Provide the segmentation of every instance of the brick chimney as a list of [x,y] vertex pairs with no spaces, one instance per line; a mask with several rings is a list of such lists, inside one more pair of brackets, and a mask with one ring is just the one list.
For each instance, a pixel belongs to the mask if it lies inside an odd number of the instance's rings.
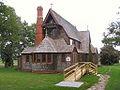
[[43,17],[43,9],[40,5],[37,9],[37,17],[36,30],[36,34],[35,45],[39,45],[43,39],[43,33],[42,29]]

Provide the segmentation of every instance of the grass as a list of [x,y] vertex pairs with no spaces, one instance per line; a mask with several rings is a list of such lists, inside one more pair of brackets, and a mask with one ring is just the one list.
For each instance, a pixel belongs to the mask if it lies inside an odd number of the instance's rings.
[[[14,65],[17,65],[18,61],[17,63],[17,60],[15,60],[13,61]],[[5,64],[1,61],[0,59],[0,64]]]
[[[19,72],[15,67],[13,68],[3,68],[3,66],[0,66],[0,90],[85,90],[90,87],[95,83],[99,81],[97,80],[100,79],[96,76],[90,75],[86,75],[78,81],[86,82],[85,83],[85,84],[79,88],[63,87],[55,86],[55,84],[61,81],[63,81],[63,74],[37,74],[29,72]],[[111,76],[111,78],[109,80],[107,85],[106,86],[105,90],[120,90],[120,64],[116,64],[118,65],[107,66],[103,66],[98,68],[98,72],[102,74],[106,74],[106,73],[107,71],[108,73],[107,74]],[[108,72],[110,70],[108,69],[111,69],[110,72]]]
[[87,75],[80,79],[82,80],[79,80],[85,82],[85,85],[84,85],[79,88],[63,87],[56,86],[53,84],[59,83],[57,82],[63,81],[63,74],[38,74],[27,72],[20,72],[16,70],[18,69],[14,68],[3,68],[3,66],[0,66],[0,90],[85,90],[91,86],[95,83],[98,82],[98,77],[96,76],[91,75]]
[[0,59],[0,64],[4,64],[3,63]]
[[103,66],[98,69],[98,71],[102,74],[106,74],[106,73],[109,69],[111,69],[110,72],[107,73],[109,75],[110,75],[111,78],[109,80],[106,86],[105,90],[120,90],[120,64],[115,64],[117,65],[107,66]]
[[86,83],[84,84],[86,85],[82,85],[79,90],[85,90],[90,87],[94,85],[94,84],[98,82],[99,77],[92,75],[85,75],[84,77],[79,80]]
[[111,66],[111,72],[109,74],[111,77],[106,87],[106,90],[120,90],[120,65],[113,65],[115,66]]

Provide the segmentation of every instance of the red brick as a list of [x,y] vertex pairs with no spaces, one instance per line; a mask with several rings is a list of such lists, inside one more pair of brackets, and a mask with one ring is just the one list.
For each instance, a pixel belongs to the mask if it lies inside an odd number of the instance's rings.
[[43,35],[42,25],[43,21],[43,8],[41,6],[37,8],[37,17],[36,30],[36,34],[35,45],[39,45],[42,41],[44,36]]

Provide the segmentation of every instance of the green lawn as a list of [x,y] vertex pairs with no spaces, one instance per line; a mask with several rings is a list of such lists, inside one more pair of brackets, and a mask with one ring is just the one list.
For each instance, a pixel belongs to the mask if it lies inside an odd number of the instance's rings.
[[3,63],[0,59],[0,64],[4,64]]
[[[17,63],[17,60],[15,60],[13,61],[14,65],[17,65],[18,61]],[[1,61],[0,59],[0,64],[5,64]]]
[[106,74],[106,72],[110,69],[111,69],[109,73],[108,71],[108,76],[109,74],[111,78],[109,80],[106,86],[105,90],[120,90],[120,64],[116,64],[118,65],[107,66],[103,66],[98,69],[98,71],[102,74]]
[[8,69],[4,68],[1,66],[0,67],[0,90],[85,90],[91,86],[96,82],[98,81],[98,77],[90,75],[87,75],[82,78],[81,81],[86,82],[84,86],[83,84],[83,86],[79,88],[63,87],[56,86],[53,84],[59,83],[57,82],[63,81],[63,74],[38,74],[27,72],[20,72],[15,69],[17,68],[12,68]]
[[[94,84],[94,83],[98,82],[98,79],[100,79],[96,76],[90,75],[86,75],[82,78],[79,80],[85,82],[85,85],[84,85],[79,88],[63,87],[56,86],[53,84],[59,83],[57,82],[63,81],[63,74],[37,74],[29,72],[20,72],[16,70],[18,69],[14,68],[11,68],[7,69],[2,67],[4,66],[0,66],[0,90],[85,90]],[[111,69],[111,71],[107,73],[112,77],[110,78],[105,90],[120,90],[120,63],[119,65],[107,66],[103,66],[99,68],[98,69],[99,73],[104,74],[106,74],[107,70],[108,72],[110,67]]]

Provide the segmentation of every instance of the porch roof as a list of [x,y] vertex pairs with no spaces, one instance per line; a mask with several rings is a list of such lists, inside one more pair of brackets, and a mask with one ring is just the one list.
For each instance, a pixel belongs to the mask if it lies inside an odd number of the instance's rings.
[[22,52],[22,54],[28,54],[29,52],[29,54],[33,52],[34,51],[36,47],[27,47],[29,48],[25,48]]

